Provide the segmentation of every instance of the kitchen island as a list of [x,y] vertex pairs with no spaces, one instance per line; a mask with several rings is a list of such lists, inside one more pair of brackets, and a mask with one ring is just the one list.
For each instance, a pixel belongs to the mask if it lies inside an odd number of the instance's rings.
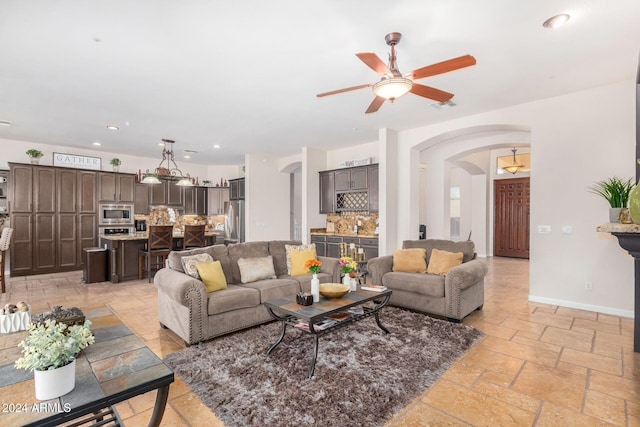
[[340,257],[340,244],[345,243],[349,246],[353,244],[357,250],[361,250],[364,254],[364,261],[378,256],[378,235],[374,234],[344,234],[329,232],[323,229],[312,229],[310,232],[310,242],[315,243],[317,255],[338,258]]
[[[110,235],[99,234],[99,247],[107,249],[107,279],[114,283],[118,283],[122,281],[137,280],[139,272],[138,267],[138,263],[139,251],[145,249],[148,238],[148,232],[138,232],[130,234]],[[222,244],[224,240],[224,233],[221,231],[208,231],[205,233],[206,245]],[[181,250],[182,246],[183,232],[174,231],[173,240],[173,244],[174,250]]]

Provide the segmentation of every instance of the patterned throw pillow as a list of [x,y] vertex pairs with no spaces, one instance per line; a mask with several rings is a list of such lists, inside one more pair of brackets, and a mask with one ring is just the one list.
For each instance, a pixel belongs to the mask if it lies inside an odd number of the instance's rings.
[[314,243],[310,244],[298,245],[285,245],[286,254],[287,272],[288,275],[292,275],[291,252],[305,252],[312,251],[316,252],[316,248]]
[[238,266],[240,270],[241,280],[243,284],[266,279],[274,279],[276,278],[272,255],[267,257],[253,258],[242,258],[238,259]]
[[202,253],[195,255],[182,257],[181,261],[185,273],[194,278],[201,279],[197,269],[196,264],[199,262],[210,262],[214,259],[207,253]]

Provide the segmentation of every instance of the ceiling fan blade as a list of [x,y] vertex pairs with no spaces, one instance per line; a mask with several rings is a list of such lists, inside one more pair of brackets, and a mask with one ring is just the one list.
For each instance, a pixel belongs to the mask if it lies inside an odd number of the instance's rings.
[[364,62],[364,63],[378,74],[382,76],[386,74],[392,74],[388,67],[375,53],[364,52],[362,53],[357,53],[356,56]]
[[379,109],[386,100],[385,98],[378,96],[376,96],[369,106],[365,113],[366,114],[372,113],[378,111]]
[[444,73],[466,67],[471,66],[476,64],[476,59],[470,55],[466,55],[459,57],[434,64],[417,69],[407,74],[412,75],[414,79],[419,79]]
[[418,84],[414,82],[410,92],[417,95],[430,99],[441,102],[445,102],[451,99],[455,95],[450,93],[424,85]]
[[315,95],[318,97],[322,97],[341,93],[355,90],[373,86],[373,84],[362,84],[364,85],[360,85],[341,89],[328,92],[322,93]]

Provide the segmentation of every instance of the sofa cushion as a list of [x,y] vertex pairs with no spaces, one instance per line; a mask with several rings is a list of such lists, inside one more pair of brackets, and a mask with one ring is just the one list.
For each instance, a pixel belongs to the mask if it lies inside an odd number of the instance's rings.
[[209,316],[244,308],[257,307],[260,303],[260,294],[256,289],[252,289],[237,285],[228,285],[227,289],[224,289],[208,295],[207,308],[207,313]]
[[428,239],[424,240],[405,240],[402,247],[406,249],[411,248],[422,248],[426,249],[427,255],[427,265],[429,262],[432,249],[436,248],[440,250],[444,250],[450,252],[463,252],[463,262],[467,262],[473,259],[475,255],[475,247],[473,241],[460,241],[456,242],[448,240],[436,239]]
[[382,276],[382,284],[392,290],[400,290],[440,298],[444,297],[445,293],[444,285],[446,277],[438,275],[416,273],[394,272],[388,272]]
[[412,248],[410,249],[398,249],[393,252],[393,264],[392,271],[396,272],[419,273],[427,273],[426,252],[425,248]]
[[208,293],[218,291],[227,288],[227,283],[220,261],[213,261],[209,262],[200,262],[195,264],[200,277]]
[[276,276],[279,276],[288,274],[287,267],[287,261],[286,250],[285,245],[295,245],[293,246],[301,245],[301,241],[291,240],[279,240],[275,241],[269,241],[269,254],[273,256],[274,268],[276,272]]
[[193,255],[185,256],[181,257],[181,262],[184,272],[188,275],[197,279],[201,279],[200,278],[199,272],[196,266],[198,262],[199,263],[212,262],[213,260],[210,254],[205,252]]
[[241,279],[240,270],[238,264],[238,260],[241,258],[257,258],[269,256],[269,242],[246,242],[242,243],[232,244],[228,246],[228,253],[230,258],[231,280],[229,280],[229,276],[227,276],[228,282],[237,284],[241,283]]
[[241,285],[238,285],[256,290],[260,293],[260,300],[263,304],[266,301],[284,297],[294,297],[300,290],[300,285],[296,280],[290,279],[267,279]]
[[315,244],[313,242],[312,244],[296,245],[285,245],[286,253],[286,260],[287,270],[285,274],[292,275],[291,254],[293,252],[307,252],[311,251],[316,252]]
[[306,263],[310,260],[316,260],[316,253],[315,249],[308,251],[294,251],[289,254],[291,262],[291,276],[298,276],[305,275],[309,274],[309,270],[310,269],[306,268]]
[[266,279],[276,278],[275,272],[273,264],[273,259],[271,255],[265,257],[255,258],[240,258],[238,261],[238,266],[240,270],[241,279],[241,283],[245,284],[256,281]]
[[433,248],[427,270],[427,273],[442,275],[446,275],[450,269],[462,263],[463,253],[459,252],[454,253],[446,251],[442,251],[436,248]]

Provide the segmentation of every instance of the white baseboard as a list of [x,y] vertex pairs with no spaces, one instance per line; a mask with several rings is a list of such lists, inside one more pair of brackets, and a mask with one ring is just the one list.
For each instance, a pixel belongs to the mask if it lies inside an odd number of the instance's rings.
[[564,307],[584,310],[630,318],[634,318],[634,311],[624,310],[608,307],[586,304],[578,303],[571,301],[559,300],[529,295],[528,300],[534,302],[560,306]]

